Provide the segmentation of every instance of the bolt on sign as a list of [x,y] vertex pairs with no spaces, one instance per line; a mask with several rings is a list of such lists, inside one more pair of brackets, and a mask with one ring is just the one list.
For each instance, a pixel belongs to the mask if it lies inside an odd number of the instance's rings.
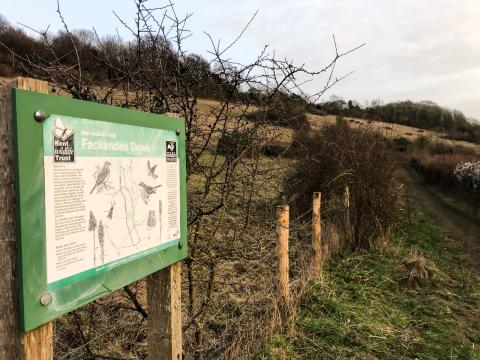
[[23,330],[27,331],[187,257],[185,135],[183,119],[131,110],[15,89],[13,99],[17,179],[16,183],[18,222],[21,316]]

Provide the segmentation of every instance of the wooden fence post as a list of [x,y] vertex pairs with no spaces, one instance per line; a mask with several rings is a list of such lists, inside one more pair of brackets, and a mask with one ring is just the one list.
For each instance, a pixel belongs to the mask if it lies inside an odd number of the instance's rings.
[[321,242],[321,192],[314,192],[313,196],[312,207],[312,238],[313,260],[313,266],[315,270],[318,270],[320,267],[322,259]]
[[281,205],[276,207],[276,228],[278,245],[279,267],[279,290],[281,302],[281,309],[285,317],[287,317],[289,312],[290,306],[289,272],[288,240],[289,240],[289,205]]
[[15,185],[15,176],[13,146],[13,124],[12,101],[12,89],[16,88],[29,90],[48,94],[48,84],[43,81],[25,78],[17,78],[12,81],[0,87],[0,136],[1,142],[0,163],[1,174],[0,191],[0,325],[0,359],[5,360],[21,359],[30,360],[53,360],[53,323],[50,322],[24,334],[20,329],[19,308],[18,268],[16,232]]
[[350,209],[350,193],[348,184],[346,184],[344,188],[343,198],[344,212],[344,218],[345,236],[347,241],[350,242],[352,239],[352,230],[351,226]]
[[346,209],[350,207],[350,197],[349,186],[346,184],[344,188],[343,200],[344,204],[344,208],[346,208]]
[[169,267],[161,270],[147,277],[148,326],[148,359],[155,360],[177,360],[182,359],[182,333],[181,310],[181,262],[177,262]]

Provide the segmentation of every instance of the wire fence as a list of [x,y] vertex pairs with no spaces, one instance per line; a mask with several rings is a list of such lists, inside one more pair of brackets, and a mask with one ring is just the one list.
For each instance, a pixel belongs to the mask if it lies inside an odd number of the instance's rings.
[[[218,224],[213,221],[200,230],[192,252],[194,267],[186,261],[183,266],[182,301],[184,347],[185,359],[250,359],[258,347],[285,323],[279,296],[278,248],[274,202],[257,204],[257,215],[246,226],[230,213],[230,217],[224,214],[217,220],[223,224],[219,229],[211,230]],[[96,301],[55,321],[55,351],[57,359],[145,359],[147,352],[147,320],[132,302],[132,295],[140,306],[146,307],[146,286],[143,280],[129,286],[130,295],[123,291],[118,291],[113,295]],[[315,273],[312,269],[312,208],[300,214],[295,214],[289,222],[289,271],[292,308],[295,307]],[[321,206],[321,251],[323,264],[341,245],[345,209],[343,199],[339,197],[329,197]]]

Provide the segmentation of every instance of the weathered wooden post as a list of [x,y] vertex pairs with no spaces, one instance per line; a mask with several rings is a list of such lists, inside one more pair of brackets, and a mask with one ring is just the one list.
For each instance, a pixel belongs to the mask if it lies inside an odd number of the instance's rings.
[[181,310],[181,263],[178,262],[147,277],[148,326],[148,359],[182,359],[182,333]]
[[343,200],[344,204],[344,208],[347,209],[350,207],[350,195],[349,186],[346,184],[344,188]]
[[352,230],[351,226],[350,209],[350,193],[348,184],[345,184],[343,196],[344,217],[344,221],[345,235],[346,241],[350,242],[352,239]]
[[2,181],[0,183],[0,288],[0,359],[5,360],[21,359],[32,360],[48,360],[53,359],[53,348],[52,344],[53,332],[53,323],[49,322],[27,333],[23,333],[20,328],[18,264],[17,260],[18,254],[16,230],[15,175],[13,146],[13,126],[12,89],[16,88],[29,90],[48,94],[48,85],[45,81],[23,78],[16,79],[0,87],[0,135],[2,150],[0,154],[0,164]]
[[279,293],[281,301],[281,309],[285,317],[287,317],[289,312],[290,306],[289,272],[288,240],[289,240],[289,205],[281,205],[276,207],[276,228],[278,245],[279,267]]
[[320,268],[322,259],[321,246],[321,193],[316,191],[313,195],[312,208],[312,238],[313,260],[313,266],[316,271]]
[[[147,277],[147,289],[148,321],[148,359],[162,359],[175,360],[183,358],[182,346],[181,291],[181,263],[178,262]],[[175,113],[168,113],[169,116],[177,118],[180,116]]]
[[[38,80],[18,78],[0,88],[0,136],[2,143],[0,158],[2,180],[0,190],[0,360],[53,360],[53,319],[147,276],[149,315],[149,359],[178,359],[182,357],[180,289],[181,277],[181,260],[188,255],[186,209],[186,176],[184,138],[184,121],[170,116],[144,113],[38,93],[48,93],[48,83]],[[132,198],[125,182],[125,167],[110,167],[115,159],[125,158],[143,165],[130,171],[141,175],[149,185],[140,182],[142,200],[150,217],[143,230],[158,234],[146,245],[139,236],[138,224],[133,223]],[[125,210],[120,221],[114,221],[105,211],[111,203],[96,200],[100,194],[114,185],[109,183],[110,172],[115,172]],[[119,233],[128,233],[133,247],[124,253],[107,252],[107,260],[101,246],[101,264],[97,263],[97,244],[102,243],[105,231],[112,231],[116,240]],[[156,165],[163,169],[155,174]],[[99,172],[95,164],[103,164]]]

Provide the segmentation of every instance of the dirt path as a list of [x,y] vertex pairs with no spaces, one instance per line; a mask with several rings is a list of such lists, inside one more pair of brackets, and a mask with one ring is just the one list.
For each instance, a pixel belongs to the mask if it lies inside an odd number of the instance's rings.
[[404,165],[398,171],[399,178],[406,186],[410,200],[417,207],[436,222],[448,238],[452,239],[465,253],[469,255],[475,267],[480,268],[480,214],[463,200],[438,187],[427,185],[421,176],[408,166]]

